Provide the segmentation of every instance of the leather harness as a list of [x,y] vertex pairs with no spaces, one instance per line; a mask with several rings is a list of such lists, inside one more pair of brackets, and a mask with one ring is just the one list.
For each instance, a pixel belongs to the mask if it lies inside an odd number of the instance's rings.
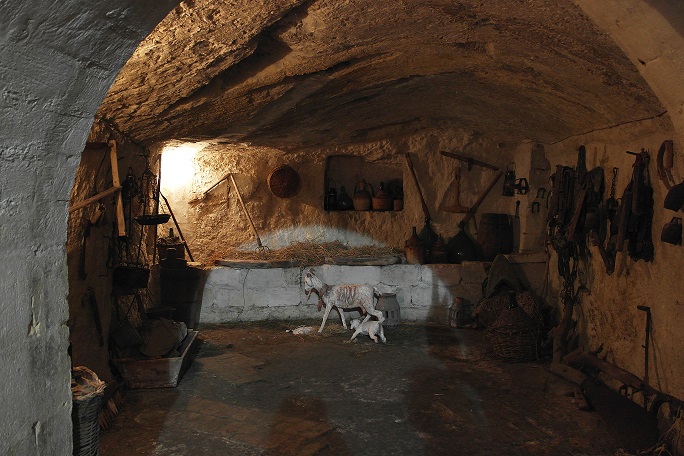
[[326,304],[323,301],[323,297],[327,292],[329,288],[328,284],[323,284],[323,286],[321,290],[314,289],[318,295],[319,299],[318,298],[317,311],[321,311],[322,307]]

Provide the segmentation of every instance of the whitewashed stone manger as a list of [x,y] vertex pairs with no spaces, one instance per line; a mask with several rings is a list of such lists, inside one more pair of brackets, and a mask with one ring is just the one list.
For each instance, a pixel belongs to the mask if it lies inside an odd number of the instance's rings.
[[[381,292],[394,292],[400,306],[402,319],[412,321],[437,321],[447,323],[448,311],[456,295],[476,304],[482,297],[482,284],[486,277],[485,262],[465,262],[458,264],[362,266],[324,265],[313,268],[317,275],[327,283],[368,283]],[[320,318],[316,300],[307,300],[302,279],[307,268],[242,269],[218,266],[207,269],[201,308],[200,323],[222,323],[248,321]],[[354,318],[354,312],[348,312],[347,317]],[[337,319],[331,315],[332,323]]]

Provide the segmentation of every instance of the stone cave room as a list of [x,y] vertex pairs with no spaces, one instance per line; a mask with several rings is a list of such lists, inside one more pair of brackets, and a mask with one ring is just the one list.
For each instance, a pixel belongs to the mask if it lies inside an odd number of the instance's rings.
[[0,455],[294,455],[684,455],[684,298],[682,228],[684,194],[684,3],[679,0],[204,0],[3,1],[0,71],[0,218],[3,373]]

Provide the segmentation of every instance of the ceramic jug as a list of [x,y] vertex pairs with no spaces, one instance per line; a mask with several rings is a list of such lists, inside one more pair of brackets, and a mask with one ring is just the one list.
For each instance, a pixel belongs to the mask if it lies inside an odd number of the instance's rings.
[[[372,202],[373,191],[372,184],[366,183],[364,179],[360,179],[355,188],[353,200],[354,209],[357,211],[366,211],[370,210]],[[370,191],[368,190],[370,187]]]
[[372,206],[373,210],[380,211],[384,211],[391,210],[393,206],[393,200],[389,193],[385,189],[384,182],[380,182],[380,186],[378,192],[372,199]]
[[417,233],[416,227],[412,227],[412,234],[410,238],[406,240],[405,245],[405,253],[406,259],[408,264],[425,264],[425,253],[423,245]]

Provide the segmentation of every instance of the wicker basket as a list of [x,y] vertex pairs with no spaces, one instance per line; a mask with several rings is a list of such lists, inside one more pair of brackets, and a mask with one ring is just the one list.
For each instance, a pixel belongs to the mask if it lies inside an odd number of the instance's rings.
[[100,380],[94,372],[83,366],[73,368],[72,375],[72,413],[73,435],[73,455],[82,456],[99,456],[99,431],[98,418],[103,402],[105,383]]
[[520,307],[515,306],[510,308],[505,308],[496,320],[487,331],[487,335],[492,345],[495,354],[500,357],[509,362],[523,362],[535,360],[538,356],[538,345],[539,327],[537,321],[531,317]]

